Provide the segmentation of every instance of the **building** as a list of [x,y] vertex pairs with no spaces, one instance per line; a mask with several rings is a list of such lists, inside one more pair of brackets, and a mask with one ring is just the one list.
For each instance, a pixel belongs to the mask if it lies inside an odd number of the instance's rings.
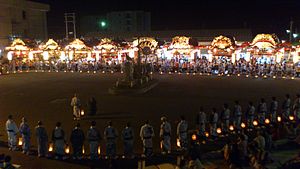
[[121,11],[117,12],[110,12],[104,15],[94,15],[80,16],[79,26],[80,32],[80,34],[84,36],[92,32],[105,33],[118,33],[141,32],[150,31],[151,29],[151,17],[150,12],[138,11]]
[[151,29],[151,19],[150,12],[138,11],[122,11],[118,12],[111,12],[107,14],[107,16],[108,28],[107,26],[108,31],[113,32],[135,32],[150,31]]
[[49,5],[30,1],[24,0],[0,0],[0,49],[4,46],[8,45],[9,41],[14,38],[29,38],[33,39],[44,40],[48,38],[47,25],[47,13],[50,9]]

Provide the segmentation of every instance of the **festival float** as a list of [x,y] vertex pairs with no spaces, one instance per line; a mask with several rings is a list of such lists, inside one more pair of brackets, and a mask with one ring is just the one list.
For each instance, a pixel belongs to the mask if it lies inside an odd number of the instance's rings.
[[253,40],[251,44],[250,43],[251,48],[252,62],[260,64],[267,63],[273,63],[277,62],[278,63],[283,59],[281,55],[276,55],[276,45],[277,45],[279,41],[276,35],[274,34],[258,34]]
[[211,54],[209,58],[209,61],[211,61],[214,59],[220,59],[231,60],[234,64],[235,60],[235,44],[234,40],[228,37],[220,35],[220,36],[214,38],[211,44],[211,46],[209,52]]
[[75,61],[79,61],[94,60],[92,57],[91,49],[84,44],[84,42],[78,39],[75,39],[75,40],[68,44],[65,48],[65,53],[61,55],[61,60]]
[[5,49],[7,52],[7,59],[10,61],[14,60],[24,62],[28,61],[27,60],[29,55],[30,49],[21,39],[15,39],[10,46],[6,47]]
[[119,55],[119,45],[111,40],[112,39],[104,38],[103,38],[97,46],[94,46],[94,48],[93,52],[95,55],[96,61],[100,61],[98,60],[103,59],[107,61],[109,60],[113,60],[117,62],[121,60],[122,60],[121,55]]
[[174,59],[177,63],[178,62],[181,60],[183,60],[190,61],[194,59],[194,56],[192,56],[193,46],[189,44],[189,42],[190,38],[185,36],[177,36],[173,38],[172,37],[172,41],[170,45],[166,48],[164,48],[162,52],[163,52],[162,56],[168,60]]
[[109,89],[109,93],[114,94],[140,94],[145,93],[150,90],[157,85],[157,81],[152,79],[152,75],[150,73],[150,69],[147,68],[148,58],[151,58],[157,46],[157,42],[153,38],[147,37],[141,37],[134,41],[131,50],[133,51],[137,51],[135,56],[133,57],[128,56],[130,55],[126,55],[126,59],[124,65],[124,76],[126,76],[122,79],[118,79],[116,83],[113,87]]

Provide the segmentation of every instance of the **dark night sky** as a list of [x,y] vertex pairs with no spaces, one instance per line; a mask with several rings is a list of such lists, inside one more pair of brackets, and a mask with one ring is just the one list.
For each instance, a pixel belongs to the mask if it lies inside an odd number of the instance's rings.
[[93,14],[105,14],[106,12],[118,10],[143,10],[151,12],[152,30],[193,29],[210,28],[214,29],[221,28],[241,28],[245,27],[253,29],[253,33],[267,32],[265,33],[277,33],[281,38],[284,34],[284,30],[289,27],[289,23],[291,16],[295,22],[295,27],[300,27],[300,0],[196,0],[183,0],[179,1],[154,0],[145,1],[141,0],[33,0],[50,4],[51,10],[48,14],[48,24],[50,37],[56,35],[64,31],[63,12],[76,12],[77,16]]

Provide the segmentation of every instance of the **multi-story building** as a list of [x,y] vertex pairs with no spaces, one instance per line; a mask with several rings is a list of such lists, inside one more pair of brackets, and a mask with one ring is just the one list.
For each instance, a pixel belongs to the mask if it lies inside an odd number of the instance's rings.
[[138,11],[122,11],[118,12],[111,12],[107,14],[107,19],[108,25],[107,27],[108,31],[115,32],[135,32],[150,31],[151,27],[151,19],[150,12]]
[[24,0],[0,0],[0,49],[7,45],[9,43],[10,39],[18,37],[23,38],[28,38],[41,40],[45,40],[48,34],[47,29],[47,15],[46,15],[50,8],[49,5],[30,1]]

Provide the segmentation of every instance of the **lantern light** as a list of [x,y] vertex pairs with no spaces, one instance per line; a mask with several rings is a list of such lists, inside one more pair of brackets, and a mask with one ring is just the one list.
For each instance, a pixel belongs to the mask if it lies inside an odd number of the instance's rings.
[[49,58],[49,52],[47,51],[45,51],[41,54],[43,55],[43,58],[46,62]]
[[178,137],[176,142],[177,144],[176,143],[177,147],[181,147],[180,140],[179,141]]
[[218,134],[221,134],[222,132],[221,128],[217,128],[217,130],[216,130]]
[[293,115],[290,115],[289,118],[290,121],[293,121],[295,119]]
[[83,145],[82,150],[82,154],[85,154],[85,149]]
[[254,120],[253,123],[254,126],[257,126],[258,125],[258,121],[256,120]]
[[269,124],[270,122],[270,121],[267,117],[265,120],[265,124]]
[[283,121],[282,120],[282,119],[279,115],[277,118],[278,123],[279,122]]
[[243,121],[241,124],[242,129],[243,128],[247,127],[246,126],[246,125]]
[[230,131],[233,131],[234,130],[234,126],[232,125],[230,125],[229,128]]
[[192,140],[195,141],[197,138],[196,134],[193,134],[192,136]]
[[13,56],[12,52],[13,53],[12,51],[11,51],[7,53],[7,58],[10,62],[12,60]]
[[83,116],[84,116],[85,113],[84,110],[81,110],[81,111],[80,115]]
[[207,132],[205,132],[205,136],[208,137],[209,137],[209,133]]
[[102,147],[98,146],[98,150],[97,151],[99,156],[101,153],[101,148]]
[[69,154],[70,152],[70,148],[68,144],[66,144],[65,151],[66,154]]
[[21,136],[18,140],[18,145],[21,146],[23,145],[23,141]]
[[50,143],[49,146],[48,151],[51,152],[53,151],[53,143]]

